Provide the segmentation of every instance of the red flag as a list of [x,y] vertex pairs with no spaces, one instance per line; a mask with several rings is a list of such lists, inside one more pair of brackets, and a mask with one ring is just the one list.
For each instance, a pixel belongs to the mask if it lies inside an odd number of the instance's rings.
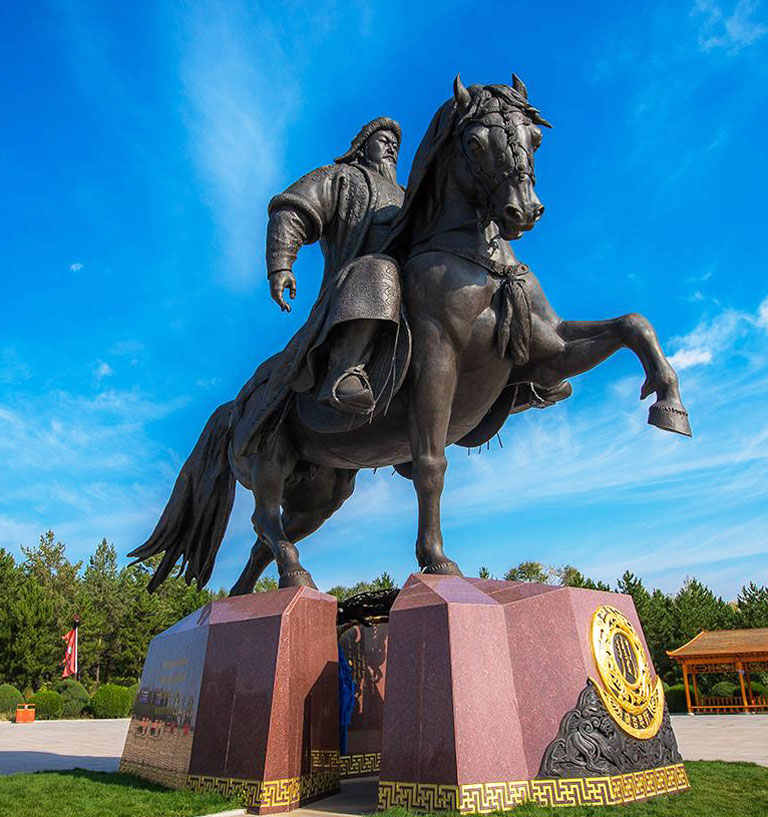
[[78,667],[78,658],[77,654],[78,640],[78,629],[76,625],[72,630],[62,637],[66,642],[65,655],[64,659],[62,663],[64,667],[62,677],[66,678],[70,676],[76,676]]

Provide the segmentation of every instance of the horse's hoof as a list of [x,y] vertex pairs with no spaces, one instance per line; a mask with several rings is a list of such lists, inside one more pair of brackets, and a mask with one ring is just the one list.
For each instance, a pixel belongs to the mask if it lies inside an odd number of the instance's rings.
[[310,573],[304,570],[293,570],[281,575],[279,581],[279,588],[281,589],[304,586],[314,589],[317,589]]
[[663,430],[674,432],[685,436],[692,437],[692,432],[687,413],[681,404],[677,407],[666,401],[658,401],[649,408],[648,423],[657,427]]
[[426,566],[422,569],[422,573],[426,574],[441,575],[452,575],[463,576],[462,572],[456,563],[451,560],[444,560],[439,562],[435,562]]

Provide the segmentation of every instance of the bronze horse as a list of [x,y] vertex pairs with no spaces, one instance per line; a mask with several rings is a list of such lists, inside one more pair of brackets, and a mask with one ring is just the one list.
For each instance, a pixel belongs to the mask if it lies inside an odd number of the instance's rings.
[[437,112],[414,160],[404,203],[386,250],[401,266],[404,304],[412,334],[412,353],[407,377],[386,410],[353,430],[322,433],[307,426],[290,400],[269,438],[258,445],[242,446],[249,433],[228,402],[214,412],[179,476],[167,506],[150,539],[130,555],[142,559],[165,552],[150,587],[156,587],[179,561],[186,580],[207,583],[231,512],[236,480],[253,492],[256,508],[252,519],[257,538],[247,565],[230,593],[250,593],[259,575],[275,559],[282,587],[315,584],[300,562],[296,543],[319,528],[352,494],[358,469],[391,465],[413,481],[418,499],[417,562],[425,573],[460,574],[459,567],[444,554],[439,509],[446,468],[446,445],[477,445],[493,437],[509,414],[541,401],[548,404],[571,395],[567,378],[589,370],[623,347],[634,351],[646,372],[639,398],[656,395],[647,421],[661,429],[691,435],[676,376],[649,321],[637,313],[601,321],[563,321],[550,305],[535,274],[518,261],[509,243],[534,227],[544,209],[534,189],[534,153],[548,124],[528,101],[524,84],[515,76],[512,85],[464,86],[457,76],[453,96]]

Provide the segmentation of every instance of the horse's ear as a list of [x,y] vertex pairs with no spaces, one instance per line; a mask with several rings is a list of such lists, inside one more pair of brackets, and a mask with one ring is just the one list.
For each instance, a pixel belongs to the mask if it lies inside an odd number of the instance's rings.
[[471,102],[470,94],[461,81],[460,74],[457,74],[454,83],[454,97],[460,113],[464,113],[468,108]]
[[512,77],[513,81],[513,86],[514,90],[518,92],[523,98],[527,100],[528,98],[527,88],[523,82],[517,75],[513,73]]

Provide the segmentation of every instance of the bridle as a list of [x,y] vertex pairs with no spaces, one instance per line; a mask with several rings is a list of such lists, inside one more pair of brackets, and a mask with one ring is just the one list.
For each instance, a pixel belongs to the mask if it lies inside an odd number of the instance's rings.
[[[457,122],[455,131],[461,154],[468,171],[485,200],[481,204],[481,223],[486,225],[491,222],[491,204],[492,198],[499,186],[512,176],[522,177],[527,176],[535,184],[533,153],[524,147],[517,136],[516,130],[517,126],[513,121],[511,116],[513,109],[506,111],[498,111],[468,115]],[[494,163],[494,172],[488,173],[467,150],[464,137],[465,128],[475,123],[479,123],[489,129],[502,129],[505,133],[507,146],[511,147],[512,167],[504,161]],[[504,125],[486,120],[495,113],[504,119]]]

